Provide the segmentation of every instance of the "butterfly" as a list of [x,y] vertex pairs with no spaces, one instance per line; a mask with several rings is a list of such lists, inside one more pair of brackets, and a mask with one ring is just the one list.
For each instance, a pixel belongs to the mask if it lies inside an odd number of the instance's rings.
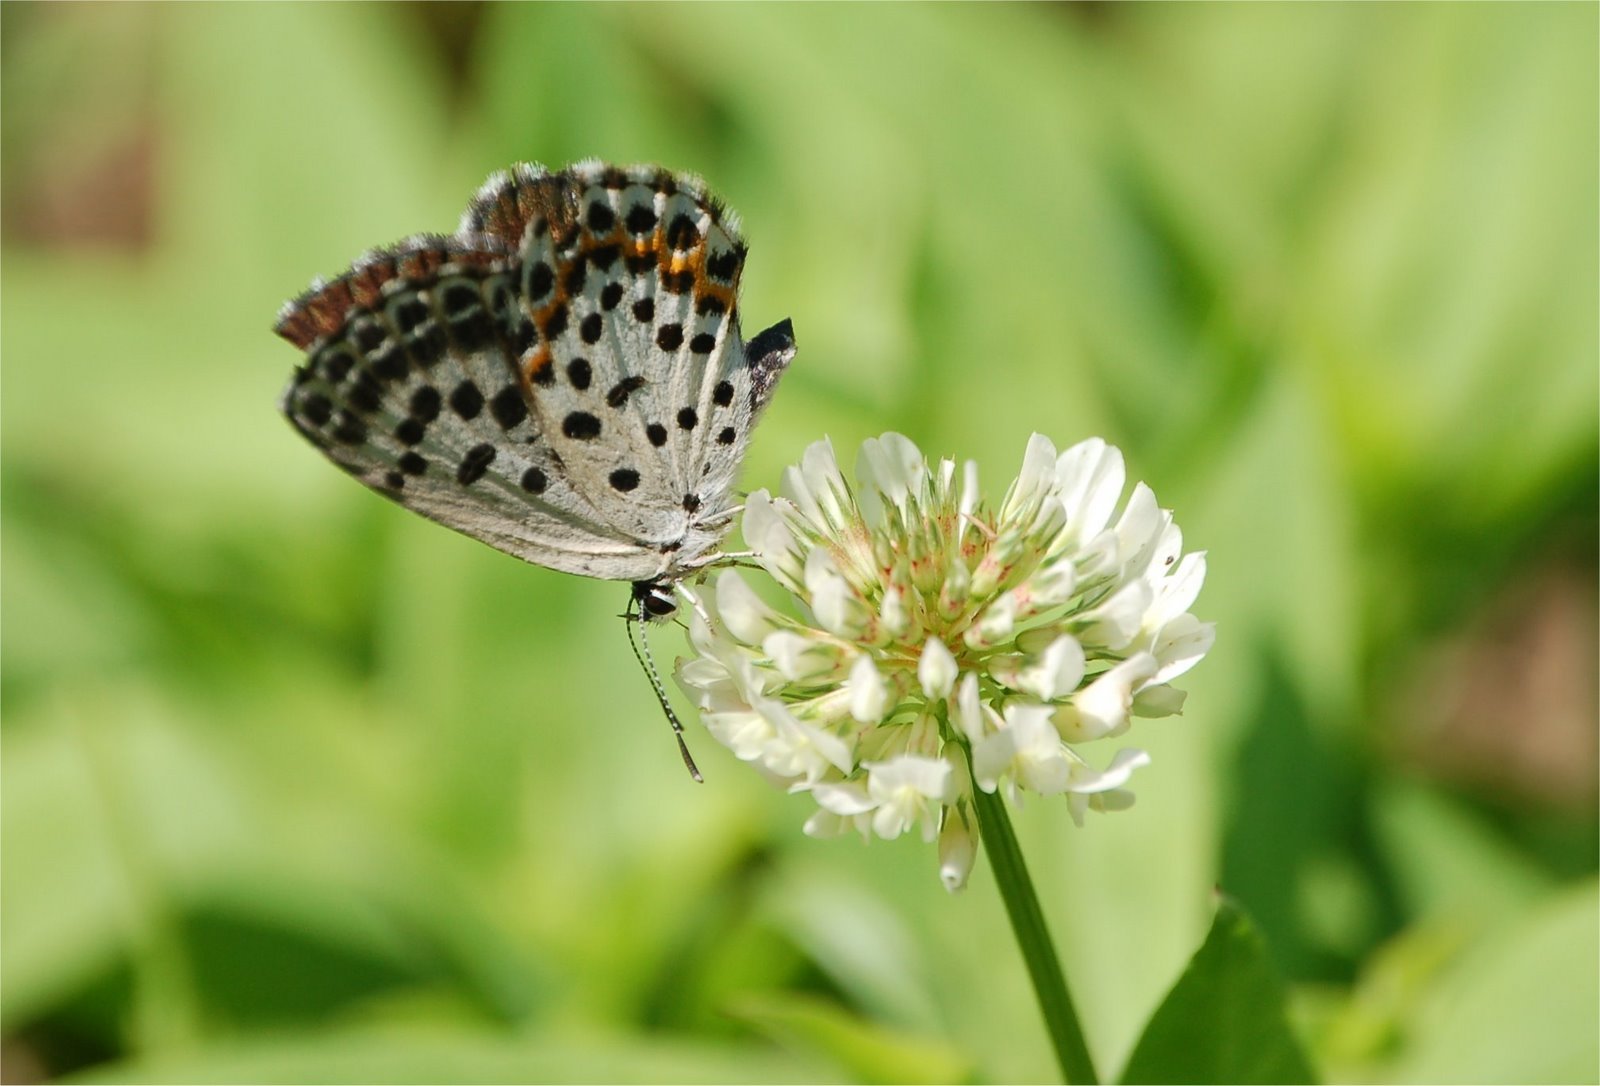
[[[318,280],[280,310],[274,331],[305,353],[280,403],[294,428],[336,465],[400,505],[523,560],[567,573],[633,583],[627,618],[665,619],[677,609],[672,586],[724,558],[720,546],[737,511],[733,488],[751,433],[797,350],[787,319],[746,340],[740,328],[737,292],[747,249],[734,216],[693,176],[648,166],[619,167],[589,159],[557,172],[526,163],[492,175],[470,202],[454,235],[418,235],[367,253],[332,281]],[[647,667],[660,700],[682,736],[653,667]]]

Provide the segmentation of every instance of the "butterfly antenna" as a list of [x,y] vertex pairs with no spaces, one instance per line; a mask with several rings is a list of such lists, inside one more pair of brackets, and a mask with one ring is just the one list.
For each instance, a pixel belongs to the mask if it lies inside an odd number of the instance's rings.
[[685,741],[682,723],[670,704],[649,648],[647,632],[636,634],[635,629],[644,625],[643,617],[635,613],[636,600],[631,599],[624,617],[630,643],[636,658],[645,672],[657,697],[659,705],[671,724],[683,761],[693,780],[698,783],[703,783],[703,778],[694,761]]

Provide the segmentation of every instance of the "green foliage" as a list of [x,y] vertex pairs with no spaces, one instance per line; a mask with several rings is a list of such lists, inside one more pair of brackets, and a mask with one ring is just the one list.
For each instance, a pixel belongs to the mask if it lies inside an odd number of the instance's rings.
[[1317,1080],[1286,1020],[1282,983],[1274,972],[1259,930],[1233,901],[1221,899],[1207,939],[1148,1023],[1120,1079],[1126,1083],[1309,1083]]
[[[931,453],[977,458],[990,486],[1014,472],[1029,431],[1116,442],[1211,560],[1198,611],[1220,625],[1182,718],[1142,722],[1128,740],[1151,750],[1136,809],[1074,830],[1061,805],[1031,803],[1015,824],[1099,1066],[1143,1065],[1145,1026],[1203,939],[1216,884],[1253,914],[1311,1064],[1326,1080],[1596,1080],[1595,584],[1597,461],[1597,10],[1591,5],[60,5],[0,4],[0,501],[0,851],[4,1076],[123,1081],[1044,1081],[1057,1073],[1002,907],[986,871],[948,898],[921,842],[810,841],[799,809],[702,734],[692,739],[708,784],[688,783],[619,630],[620,589],[522,566],[363,493],[303,445],[272,409],[295,355],[267,331],[279,303],[372,245],[450,226],[484,175],[517,159],[657,160],[704,174],[747,224],[746,326],[792,317],[802,352],[755,440],[744,482],[761,487],[824,432],[841,448],[897,427]],[[1222,920],[1175,999],[1243,938]]]

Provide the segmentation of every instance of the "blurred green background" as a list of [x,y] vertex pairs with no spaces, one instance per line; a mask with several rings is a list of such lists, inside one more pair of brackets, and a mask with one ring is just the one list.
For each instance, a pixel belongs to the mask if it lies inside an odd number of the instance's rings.
[[1036,428],[1063,446],[1096,433],[1118,444],[1212,564],[1197,611],[1220,626],[1182,718],[1141,722],[1127,740],[1152,751],[1134,810],[1073,830],[1062,804],[1031,803],[1018,821],[1099,1063],[1110,1076],[1204,934],[1218,885],[1253,912],[1292,991],[1295,1024],[1329,1081],[1596,1081],[1596,1041],[1597,17],[1595,5],[920,6],[3,5],[3,133],[3,1075],[7,1081],[1050,1080],[1054,1066],[987,869],[951,898],[921,842],[809,841],[799,831],[810,804],[775,792],[698,730],[691,738],[708,784],[688,782],[617,619],[626,590],[525,566],[414,517],[353,485],[295,436],[273,407],[297,355],[268,331],[280,302],[376,243],[449,228],[484,175],[517,159],[655,161],[703,174],[747,225],[746,326],[792,317],[802,352],[753,444],[744,483],[763,487],[823,433],[842,450],[893,427],[931,453],[976,457],[997,495]]

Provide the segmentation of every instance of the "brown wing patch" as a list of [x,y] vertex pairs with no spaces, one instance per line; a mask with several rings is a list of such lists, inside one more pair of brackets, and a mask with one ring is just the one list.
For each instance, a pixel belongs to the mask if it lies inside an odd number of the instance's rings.
[[555,377],[551,352],[548,345],[542,345],[529,353],[523,360],[521,372],[523,389],[531,396],[533,384],[547,386],[553,382]]
[[567,171],[553,175],[538,165],[520,164],[508,171],[492,175],[469,205],[461,220],[460,232],[464,234],[480,234],[494,239],[513,251],[521,245],[529,223],[544,221],[546,230],[553,224],[559,231],[569,226],[576,215],[576,197],[573,176]]
[[330,282],[319,282],[282,308],[273,331],[304,351],[319,342],[336,338],[355,315],[378,308],[386,297],[403,290],[427,285],[445,272],[457,272],[481,279],[506,269],[509,257],[504,252],[469,247],[457,239],[434,236],[417,236],[386,250],[377,250],[360,259],[350,270]]

